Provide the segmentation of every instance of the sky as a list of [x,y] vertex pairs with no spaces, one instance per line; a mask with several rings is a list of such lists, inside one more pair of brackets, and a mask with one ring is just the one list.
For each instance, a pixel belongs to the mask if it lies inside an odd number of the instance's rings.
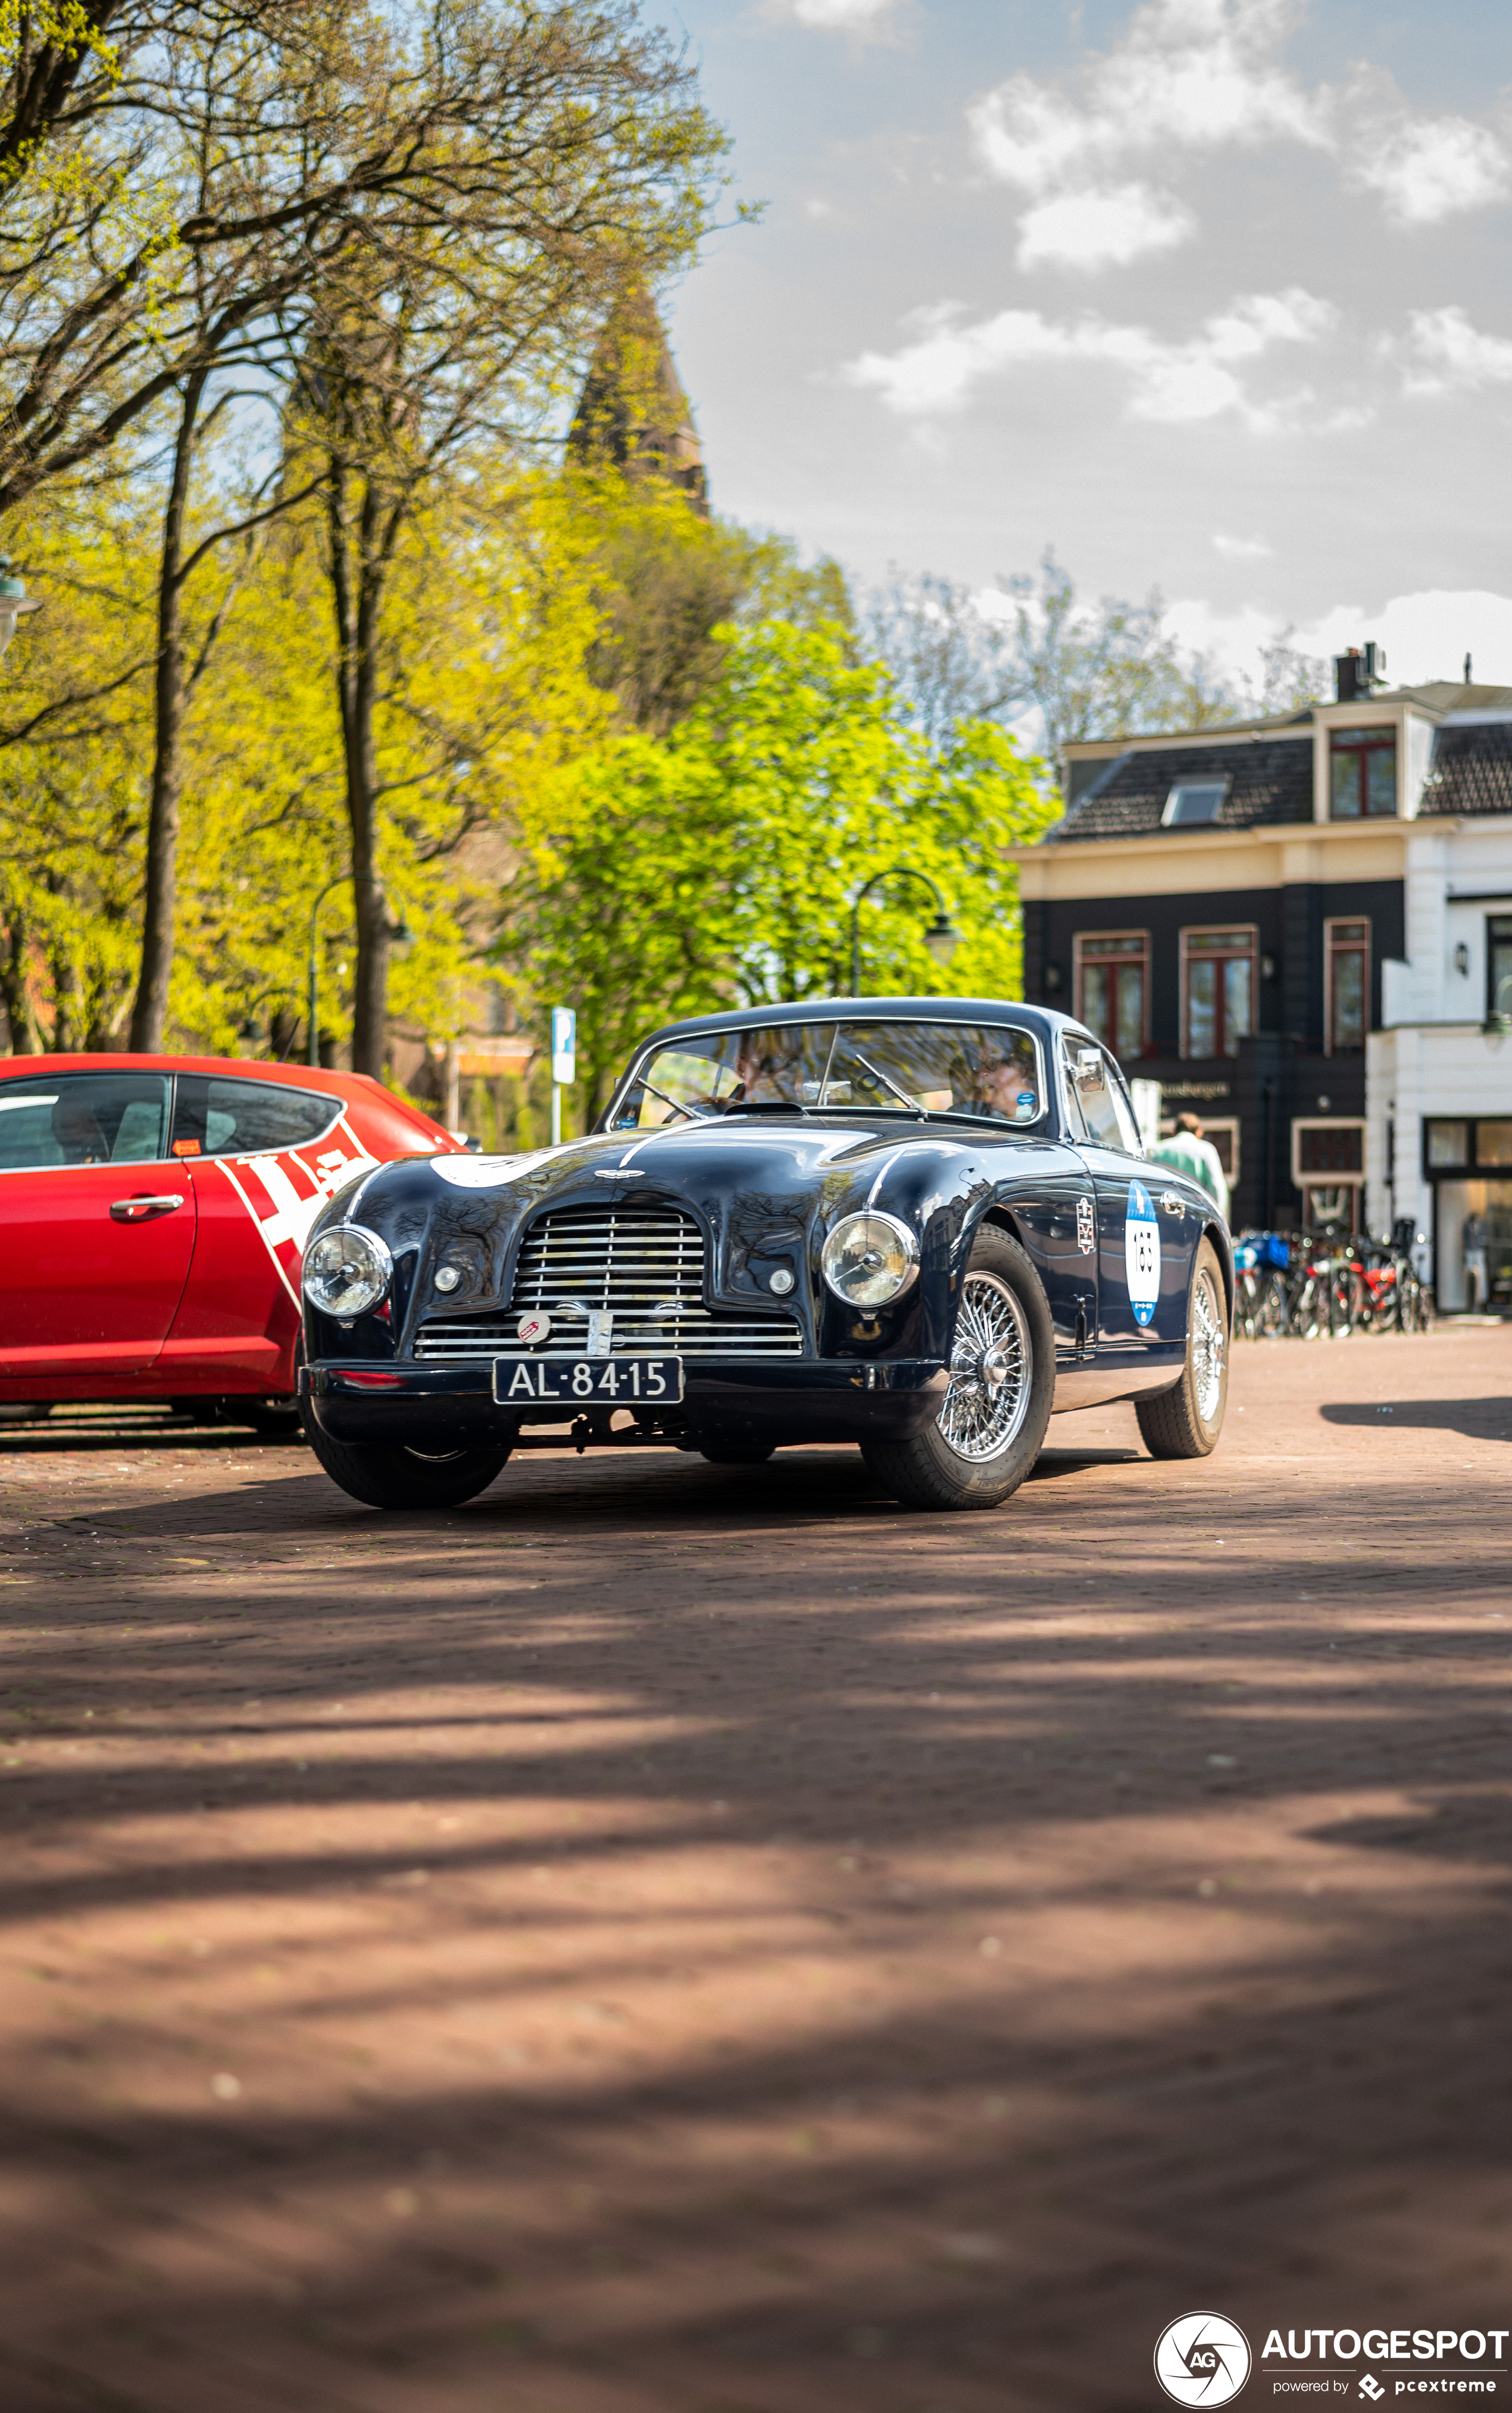
[[[1363,0],[683,0],[655,12],[685,37],[708,104],[734,136],[732,209],[666,310],[674,347],[703,435],[715,508],[838,557],[863,585],[932,570],[978,588],[1033,569],[1050,546],[1087,595],[1164,593],[1177,634],[1242,671],[1282,631],[1310,652],[1375,638],[1395,681],[1458,675],[1468,650],[1476,678],[1512,685],[1512,571],[1506,500],[1512,437],[1512,9],[1489,0],[1365,6]],[[734,223],[734,197],[766,203],[759,225]]]

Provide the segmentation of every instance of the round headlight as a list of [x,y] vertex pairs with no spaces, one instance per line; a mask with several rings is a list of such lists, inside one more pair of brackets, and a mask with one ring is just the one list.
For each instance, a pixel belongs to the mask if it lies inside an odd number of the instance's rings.
[[824,1278],[830,1288],[850,1305],[867,1308],[884,1305],[898,1296],[915,1278],[918,1266],[918,1244],[910,1228],[893,1217],[871,1211],[845,1217],[832,1229],[824,1244],[822,1260]]
[[320,1312],[346,1322],[368,1311],[381,1301],[392,1279],[393,1262],[383,1239],[360,1226],[338,1225],[321,1234],[305,1251],[303,1268],[303,1286],[308,1301]]

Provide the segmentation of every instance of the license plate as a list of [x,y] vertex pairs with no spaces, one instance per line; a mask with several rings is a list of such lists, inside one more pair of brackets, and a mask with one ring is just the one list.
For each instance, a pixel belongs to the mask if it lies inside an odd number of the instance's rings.
[[497,1404],[511,1405],[541,1400],[587,1405],[681,1402],[683,1396],[683,1369],[681,1358],[615,1356],[596,1358],[544,1356],[495,1358],[494,1365],[494,1395]]

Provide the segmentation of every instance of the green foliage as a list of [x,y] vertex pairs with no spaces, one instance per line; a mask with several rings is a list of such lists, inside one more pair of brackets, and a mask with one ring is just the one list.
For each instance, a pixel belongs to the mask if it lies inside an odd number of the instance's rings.
[[602,623],[588,659],[594,680],[613,693],[625,718],[637,727],[663,736],[714,689],[724,672],[731,627],[780,619],[804,628],[828,622],[850,628],[852,616],[844,573],[828,558],[806,569],[791,540],[704,518],[676,487],[640,478],[578,471],[573,485],[586,524],[599,527],[596,594]]
[[660,1020],[722,1006],[843,992],[847,985],[851,900],[870,875],[900,863],[935,879],[965,940],[944,975],[924,949],[918,893],[901,882],[862,909],[863,987],[874,993],[1014,996],[1021,976],[1015,871],[1002,849],[1037,834],[1053,817],[1026,762],[998,728],[965,723],[939,755],[910,727],[885,672],[852,663],[844,629],[771,622],[720,632],[727,654],[719,685],[664,738],[624,731],[553,781],[524,816],[522,866],[507,895],[501,954],[524,997],[574,1003],[579,1016],[580,1112],[595,1117],[631,1045]]

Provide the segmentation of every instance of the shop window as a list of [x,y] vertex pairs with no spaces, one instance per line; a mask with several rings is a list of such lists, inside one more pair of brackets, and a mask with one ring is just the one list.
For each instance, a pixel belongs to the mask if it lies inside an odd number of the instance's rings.
[[1434,1119],[1426,1124],[1426,1161],[1430,1170],[1454,1170],[1463,1168],[1469,1163],[1469,1123],[1465,1120]]
[[1362,1120],[1297,1121],[1292,1125],[1293,1179],[1302,1195],[1304,1224],[1312,1229],[1332,1227],[1353,1232],[1361,1226],[1365,1129]]
[[1336,821],[1396,815],[1396,779],[1397,739],[1393,727],[1334,730],[1330,733],[1330,817]]
[[1122,1061],[1143,1056],[1148,1044],[1149,939],[1145,932],[1082,933],[1075,940],[1077,1017]]
[[1327,1014],[1327,1053],[1355,1052],[1364,1047],[1369,1020],[1370,962],[1370,925],[1368,921],[1331,920],[1325,925],[1326,995]]
[[1512,916],[1492,916],[1488,919],[1487,933],[1488,986],[1487,1015],[1501,1014],[1512,1018]]
[[1253,925],[1222,929],[1190,930],[1181,933],[1183,1007],[1183,1055],[1207,1059],[1237,1056],[1240,1041],[1254,1030],[1256,933]]
[[1312,1175],[1361,1175],[1363,1170],[1364,1125],[1360,1122],[1300,1123],[1293,1124],[1297,1173],[1303,1177]]

